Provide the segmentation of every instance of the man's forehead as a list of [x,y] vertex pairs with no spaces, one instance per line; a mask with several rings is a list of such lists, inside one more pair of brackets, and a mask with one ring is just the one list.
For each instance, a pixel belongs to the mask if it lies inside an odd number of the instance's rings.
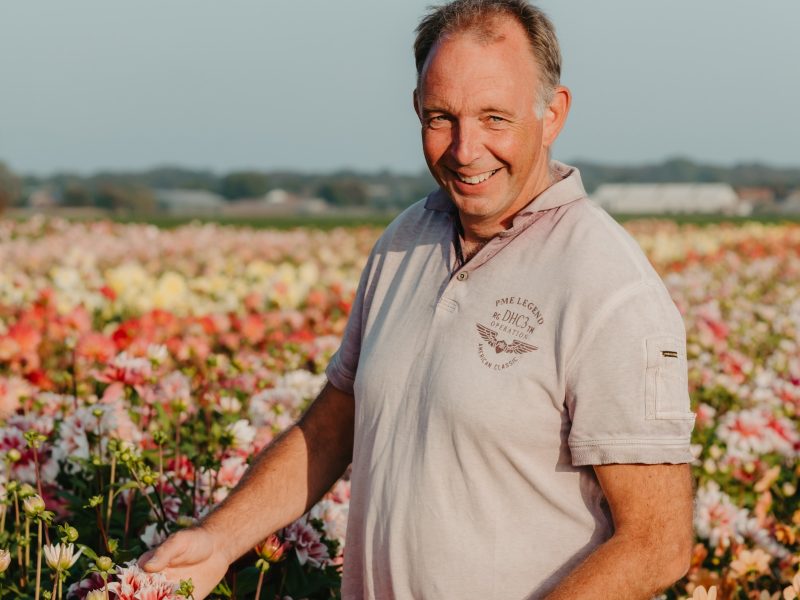
[[449,34],[438,40],[431,50],[422,69],[419,84],[425,85],[467,81],[478,83],[492,79],[509,78],[519,79],[528,76],[538,80],[539,74],[539,66],[534,56],[526,35],[519,25],[511,23],[517,29],[509,31],[508,27],[498,30],[491,41],[484,41],[469,32],[464,32]]
[[476,51],[487,50],[492,46],[508,44],[512,46],[515,53],[519,54],[520,58],[528,58],[536,62],[535,54],[529,38],[522,25],[512,18],[500,15],[478,22],[464,24],[459,30],[444,32],[433,45],[421,70],[421,77],[427,71],[432,61],[443,47],[455,45],[463,46],[467,44],[476,46]]
[[418,91],[424,108],[434,105],[458,104],[475,108],[507,108],[518,102],[529,105],[538,86],[539,76],[538,68],[531,54],[519,56],[512,50],[499,51],[483,50],[476,44],[465,43],[443,45],[434,53],[421,76]]

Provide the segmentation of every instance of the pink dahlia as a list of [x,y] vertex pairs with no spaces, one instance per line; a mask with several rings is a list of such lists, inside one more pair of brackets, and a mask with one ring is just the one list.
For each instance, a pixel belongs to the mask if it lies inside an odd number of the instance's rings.
[[327,546],[321,540],[320,533],[309,523],[303,520],[298,520],[293,523],[284,530],[284,540],[288,542],[294,547],[301,565],[308,563],[316,567],[324,567],[330,559]]

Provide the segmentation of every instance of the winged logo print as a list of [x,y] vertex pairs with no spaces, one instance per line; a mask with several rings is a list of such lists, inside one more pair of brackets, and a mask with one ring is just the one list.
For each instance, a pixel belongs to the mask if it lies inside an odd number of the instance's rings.
[[498,340],[496,331],[480,323],[476,323],[477,329],[481,337],[486,341],[489,346],[494,348],[496,353],[507,352],[507,353],[522,354],[533,351],[538,350],[538,347],[526,343],[519,340],[515,340],[510,344],[503,340]]

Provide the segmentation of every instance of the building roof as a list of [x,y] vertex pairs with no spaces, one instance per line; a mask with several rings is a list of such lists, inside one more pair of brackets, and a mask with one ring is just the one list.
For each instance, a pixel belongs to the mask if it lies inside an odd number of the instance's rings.
[[651,184],[629,183],[600,185],[591,198],[609,211],[620,213],[664,213],[707,212],[742,212],[738,196],[730,185],[723,183],[655,183]]
[[219,208],[225,205],[225,200],[217,194],[204,190],[180,189],[170,189],[168,190],[160,189],[155,191],[156,198],[161,205],[177,208]]

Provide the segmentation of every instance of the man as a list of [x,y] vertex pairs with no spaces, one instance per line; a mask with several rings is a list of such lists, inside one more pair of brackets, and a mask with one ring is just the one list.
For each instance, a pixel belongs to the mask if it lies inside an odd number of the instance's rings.
[[457,0],[430,13],[420,24],[415,50],[419,78],[413,101],[421,123],[424,157],[441,188],[397,218],[378,241],[365,268],[342,345],[327,370],[329,383],[299,423],[259,456],[235,492],[197,528],[171,537],[145,567],[175,578],[192,576],[201,597],[222,577],[229,563],[269,534],[303,514],[352,463],[352,490],[343,583],[343,598],[583,598],[648,598],[686,573],[691,545],[692,488],[687,464],[693,415],[689,411],[683,324],[660,281],[632,239],[606,215],[587,201],[576,170],[549,160],[549,150],[567,118],[571,93],[560,84],[560,54],[552,26],[543,14],[522,0]]

